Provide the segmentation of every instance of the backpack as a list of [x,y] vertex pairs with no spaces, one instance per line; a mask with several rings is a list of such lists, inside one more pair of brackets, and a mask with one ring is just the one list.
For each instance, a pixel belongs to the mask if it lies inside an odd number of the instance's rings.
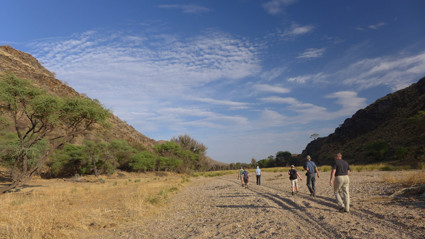
[[290,179],[292,180],[297,179],[297,170],[293,169],[289,170],[290,175]]

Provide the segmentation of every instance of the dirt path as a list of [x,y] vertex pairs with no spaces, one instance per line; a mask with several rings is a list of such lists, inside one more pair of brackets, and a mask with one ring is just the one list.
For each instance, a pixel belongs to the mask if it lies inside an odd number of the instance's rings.
[[116,231],[111,235],[104,237],[142,238],[287,238],[425,238],[425,201],[411,200],[391,201],[386,199],[389,188],[380,182],[383,172],[362,172],[358,173],[354,172],[351,178],[350,190],[351,194],[351,213],[338,213],[332,189],[328,184],[329,174],[324,172],[318,182],[318,195],[314,198],[310,197],[303,181],[301,184],[300,193],[293,196],[290,193],[288,176],[278,173],[263,173],[262,186],[257,186],[252,178],[249,189],[243,188],[234,175],[205,179],[197,179],[191,186],[186,188],[172,199],[168,205],[168,209],[159,215],[157,219],[144,224]]

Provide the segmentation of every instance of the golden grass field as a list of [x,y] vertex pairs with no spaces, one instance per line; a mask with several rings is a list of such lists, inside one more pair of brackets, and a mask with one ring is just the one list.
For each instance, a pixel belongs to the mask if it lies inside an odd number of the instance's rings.
[[54,179],[49,180],[35,179],[25,188],[18,192],[8,193],[1,195],[0,212],[0,238],[81,238],[93,232],[106,228],[117,228],[127,223],[136,223],[141,220],[154,216],[162,207],[170,195],[179,190],[188,179],[184,176],[173,174],[160,177],[152,173],[143,174],[133,173],[122,173],[120,177],[115,176],[98,178],[92,177],[84,177],[85,182],[77,182]]

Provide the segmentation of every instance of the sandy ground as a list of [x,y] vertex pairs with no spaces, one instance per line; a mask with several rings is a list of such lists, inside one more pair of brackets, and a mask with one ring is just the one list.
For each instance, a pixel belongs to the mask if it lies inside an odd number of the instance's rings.
[[149,220],[145,224],[130,226],[96,235],[105,238],[425,238],[425,200],[416,198],[393,199],[388,196],[395,190],[394,186],[382,183],[383,174],[398,172],[353,172],[350,178],[351,208],[351,213],[338,213],[332,189],[329,185],[329,172],[322,173],[317,185],[317,195],[314,199],[309,193],[304,181],[300,183],[300,193],[291,196],[289,179],[285,173],[268,173],[263,173],[261,186],[256,186],[255,177],[252,172],[249,188],[243,188],[234,174],[220,177],[192,179],[192,184],[173,197],[167,205],[167,209],[162,212],[154,219]]

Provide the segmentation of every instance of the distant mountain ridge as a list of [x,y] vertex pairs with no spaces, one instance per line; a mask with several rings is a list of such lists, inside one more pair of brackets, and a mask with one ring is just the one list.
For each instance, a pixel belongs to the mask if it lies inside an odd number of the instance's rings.
[[[16,50],[9,46],[0,46],[0,75],[8,73],[12,73],[21,78],[31,80],[36,85],[58,96],[64,97],[69,96],[77,96],[81,94],[56,78],[54,73],[50,72],[40,64],[37,59],[26,53]],[[97,129],[92,133],[85,135],[84,138],[79,137],[79,140],[101,137],[107,141],[114,139],[123,139],[128,141],[129,143],[142,145],[149,150],[158,142],[152,139],[147,137],[133,128],[133,127],[124,122],[114,115],[109,119],[111,127],[107,129]]]
[[341,152],[346,160],[352,163],[360,164],[369,163],[374,163],[382,161],[398,161],[403,164],[406,163],[411,164],[423,159],[425,152],[425,117],[421,118],[419,123],[412,123],[409,120],[420,112],[425,110],[425,77],[416,83],[406,88],[390,94],[377,100],[377,101],[365,108],[357,111],[351,118],[346,119],[342,125],[335,130],[335,132],[326,137],[319,138],[309,143],[303,151],[301,156],[303,159],[307,155],[311,155],[314,160],[322,165],[332,163],[334,153]]

